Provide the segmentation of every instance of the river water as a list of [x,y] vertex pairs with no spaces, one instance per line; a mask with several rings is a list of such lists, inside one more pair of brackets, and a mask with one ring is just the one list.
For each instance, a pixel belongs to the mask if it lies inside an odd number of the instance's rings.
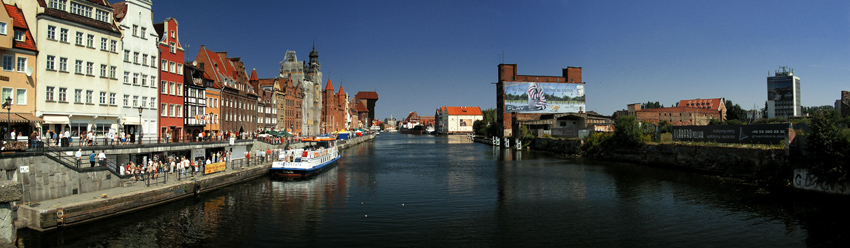
[[846,247],[850,241],[850,204],[840,198],[766,194],[752,186],[733,180],[681,171],[637,165],[581,160],[541,152],[502,150],[482,144],[472,143],[462,136],[421,136],[385,133],[374,140],[346,149],[335,167],[307,180],[281,180],[262,178],[165,205],[82,226],[42,233],[26,230],[19,231],[19,243],[29,247],[420,247]]

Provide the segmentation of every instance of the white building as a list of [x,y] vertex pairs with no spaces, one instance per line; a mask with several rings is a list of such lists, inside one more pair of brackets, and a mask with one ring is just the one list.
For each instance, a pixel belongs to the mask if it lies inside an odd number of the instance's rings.
[[476,120],[483,120],[483,114],[479,107],[454,107],[442,106],[435,112],[436,130],[437,132],[442,134],[465,133],[474,133],[473,124]]
[[314,49],[310,54],[310,60],[309,64],[302,61],[298,61],[296,55],[295,51],[287,51],[284,61],[280,62],[281,68],[279,77],[285,79],[292,77],[292,83],[303,90],[302,115],[302,134],[307,136],[320,134],[322,96],[320,86],[322,79],[321,65],[318,61],[318,54]]
[[38,64],[35,70],[38,80],[36,99],[36,114],[45,120],[44,129],[63,130],[69,128],[78,135],[82,132],[93,130],[98,136],[102,136],[112,128],[118,128],[124,104],[119,97],[124,92],[119,77],[123,72],[120,52],[121,46],[121,34],[117,27],[112,24],[113,8],[104,0],[39,0],[39,6],[25,5],[31,11],[37,13],[37,31],[34,35],[39,47]]
[[767,77],[767,118],[781,117],[785,118],[802,116],[802,109],[800,95],[800,78],[794,75],[793,70],[784,66],[779,70],[775,71],[775,75]]
[[128,134],[134,135],[139,133],[139,128],[145,137],[156,139],[158,130],[158,85],[159,51],[157,46],[158,40],[158,35],[155,30],[152,19],[152,0],[127,0],[113,4],[115,21],[119,24],[120,29],[123,34],[123,45],[119,51],[123,64],[123,74],[119,76],[122,94],[119,96],[121,109],[120,113],[124,131]]

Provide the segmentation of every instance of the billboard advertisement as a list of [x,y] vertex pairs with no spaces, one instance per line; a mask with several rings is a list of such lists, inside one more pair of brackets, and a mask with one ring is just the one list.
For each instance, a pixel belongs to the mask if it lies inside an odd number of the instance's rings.
[[781,101],[786,101],[790,102],[794,100],[793,95],[793,87],[792,78],[768,78],[768,100]]
[[581,111],[585,111],[585,84],[561,83],[521,82],[504,82],[505,94],[505,113],[515,112],[522,113],[577,113]]
[[672,126],[672,140],[677,141],[711,142],[726,143],[746,143],[769,144],[776,144],[781,142],[787,138],[787,132],[789,128],[789,124],[765,124],[761,125],[721,125],[699,126]]

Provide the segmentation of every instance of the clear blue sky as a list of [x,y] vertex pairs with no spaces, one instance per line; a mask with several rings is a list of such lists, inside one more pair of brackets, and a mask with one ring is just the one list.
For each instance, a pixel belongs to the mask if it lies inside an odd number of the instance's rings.
[[586,83],[587,109],[609,115],[630,103],[658,101],[667,106],[684,99],[725,97],[747,109],[763,107],[766,99],[766,77],[780,66],[790,66],[801,79],[802,105],[807,106],[832,105],[842,90],[850,90],[850,1],[474,1],[209,1],[154,1],[154,22],[161,22],[167,17],[175,17],[180,25],[180,38],[190,60],[194,59],[201,44],[214,51],[227,51],[231,57],[241,57],[249,71],[255,67],[260,78],[276,77],[286,50],[296,50],[299,60],[307,60],[314,38],[325,79],[331,79],[336,89],[341,85],[352,95],[358,91],[377,91],[380,98],[376,106],[377,117],[381,119],[392,116],[400,120],[412,111],[431,116],[439,106],[479,106],[483,109],[495,107],[495,85],[500,52],[504,52],[504,63],[518,64],[518,75],[561,75],[561,69],[570,66],[583,67],[583,79]]

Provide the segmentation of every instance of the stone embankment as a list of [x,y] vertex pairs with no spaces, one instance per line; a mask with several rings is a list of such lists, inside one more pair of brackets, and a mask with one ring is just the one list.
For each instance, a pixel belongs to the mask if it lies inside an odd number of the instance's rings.
[[[225,171],[208,175],[187,178],[177,181],[174,175],[170,175],[168,181],[147,186],[143,183],[108,176],[108,172],[90,172],[86,175],[80,176],[72,175],[78,173],[71,170],[56,173],[65,174],[76,179],[82,177],[93,183],[98,180],[111,180],[116,181],[108,185],[98,184],[99,189],[83,193],[73,194],[35,202],[26,202],[21,205],[17,206],[17,216],[16,227],[21,228],[25,227],[40,231],[52,230],[61,227],[71,226],[98,220],[163,204],[231,185],[258,178],[267,175],[270,163],[234,168],[230,166]],[[353,145],[374,139],[375,134],[354,138],[340,143],[340,148],[344,149]],[[43,187],[48,188],[65,187],[60,183],[48,183],[44,182]],[[267,147],[262,145],[255,145],[252,150],[269,148],[274,146]],[[49,162],[43,158],[31,158],[31,160]],[[57,165],[51,169],[61,170],[61,166]],[[99,175],[92,178],[92,174]]]

